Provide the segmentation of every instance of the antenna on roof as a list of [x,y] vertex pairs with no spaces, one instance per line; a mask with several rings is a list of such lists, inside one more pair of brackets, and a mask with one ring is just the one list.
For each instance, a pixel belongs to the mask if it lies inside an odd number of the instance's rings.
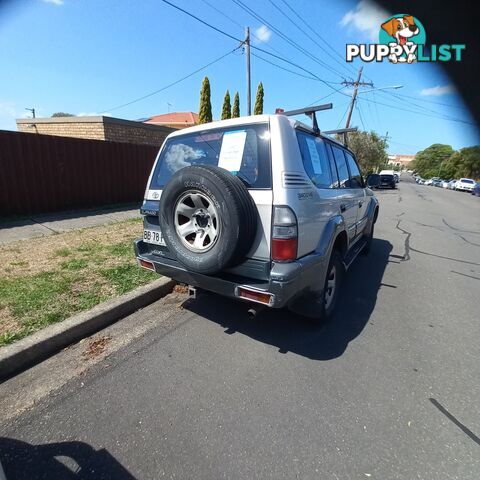
[[312,122],[312,128],[316,134],[320,133],[320,129],[319,129],[316,117],[315,112],[325,110],[332,109],[333,105],[334,104],[330,103],[326,104],[314,106],[310,106],[305,108],[293,110],[281,113],[282,114],[288,116],[293,116],[297,115],[304,114],[311,118]]

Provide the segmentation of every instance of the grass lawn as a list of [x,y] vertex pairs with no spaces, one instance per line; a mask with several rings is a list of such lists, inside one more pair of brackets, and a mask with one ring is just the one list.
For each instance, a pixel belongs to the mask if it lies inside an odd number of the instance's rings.
[[133,240],[142,235],[142,227],[141,218],[123,222],[26,240],[0,246],[0,346],[11,343],[50,324],[59,322],[76,313],[90,308],[103,301],[115,297],[158,278],[158,275],[137,266],[133,250]]

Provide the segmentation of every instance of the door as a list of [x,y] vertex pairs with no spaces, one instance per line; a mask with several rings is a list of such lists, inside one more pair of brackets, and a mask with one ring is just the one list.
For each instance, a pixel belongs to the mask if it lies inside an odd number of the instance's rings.
[[367,199],[360,170],[357,163],[351,153],[345,150],[344,151],[350,175],[350,188],[355,190],[358,203],[358,210],[356,224],[356,238],[363,234],[368,219],[367,216]]
[[356,235],[356,227],[360,198],[362,194],[363,197],[363,189],[351,188],[350,176],[346,158],[343,152],[343,149],[335,145],[331,145],[338,175],[338,179],[339,183],[337,193],[339,212],[343,217],[346,225],[350,245],[354,242]]

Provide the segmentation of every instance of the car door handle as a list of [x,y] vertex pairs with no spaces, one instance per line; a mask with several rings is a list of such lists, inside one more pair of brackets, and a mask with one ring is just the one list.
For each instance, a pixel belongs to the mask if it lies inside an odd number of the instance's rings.
[[362,207],[364,202],[363,201],[359,201],[358,203],[359,207]]
[[340,204],[340,208],[341,212],[345,212],[347,208],[346,204]]

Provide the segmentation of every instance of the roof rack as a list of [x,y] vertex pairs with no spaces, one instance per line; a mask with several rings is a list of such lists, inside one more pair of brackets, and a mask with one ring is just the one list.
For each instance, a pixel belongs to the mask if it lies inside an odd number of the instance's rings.
[[351,127],[353,128],[348,128],[338,129],[327,131],[322,131],[322,134],[328,135],[332,135],[339,134],[339,135],[343,134],[343,144],[348,147],[347,142],[347,133],[354,132],[358,130],[358,127]]
[[332,109],[333,105],[332,102],[328,104],[319,105],[315,106],[311,106],[304,108],[289,111],[285,112],[280,112],[284,115],[289,116],[293,116],[301,114],[304,114],[311,118],[312,122],[312,128],[315,133],[320,133],[320,129],[319,129],[316,117],[315,112],[325,110]]

